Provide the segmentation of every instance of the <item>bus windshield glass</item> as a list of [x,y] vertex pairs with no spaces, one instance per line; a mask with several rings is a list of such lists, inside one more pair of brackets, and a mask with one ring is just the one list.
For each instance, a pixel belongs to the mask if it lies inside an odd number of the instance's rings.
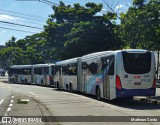
[[126,73],[133,74],[142,74],[149,73],[151,68],[151,54],[150,52],[142,53],[132,53],[122,52],[124,67]]

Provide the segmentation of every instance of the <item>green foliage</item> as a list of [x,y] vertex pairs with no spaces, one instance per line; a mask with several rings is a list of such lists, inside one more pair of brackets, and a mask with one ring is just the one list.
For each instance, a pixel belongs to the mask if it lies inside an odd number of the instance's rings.
[[16,65],[24,63],[22,61],[23,58],[22,49],[18,47],[7,47],[9,48],[5,48],[1,50],[0,51],[0,59],[3,60],[5,60],[3,61],[7,63],[3,65],[5,65],[9,66],[14,64],[18,64]]
[[47,25],[45,26],[46,38],[50,46],[54,47],[55,53],[54,58],[59,59],[63,59],[72,58],[77,56],[81,56],[85,54],[99,51],[115,49],[120,49],[123,45],[120,39],[118,39],[118,38],[114,32],[115,25],[112,24],[111,21],[116,19],[116,17],[114,13],[106,13],[108,14],[102,16],[96,15],[96,14],[102,10],[102,4],[97,4],[89,2],[84,6],[80,6],[80,4],[76,4],[75,3],[73,7],[69,6],[66,6],[62,1],[59,6],[54,6],[53,9],[56,12],[52,15],[51,15],[47,22]]
[[10,41],[9,39],[7,43],[6,41],[6,46],[9,47],[11,47],[15,45],[16,38],[13,36],[10,38]]
[[145,4],[143,3],[147,0],[133,0],[133,5],[136,6],[141,7]]
[[126,42],[131,48],[135,48],[150,49],[156,49],[156,51],[158,46],[159,48],[160,38],[160,31],[159,33],[160,27],[160,18],[159,20],[160,14],[159,12],[160,8],[160,4],[158,0],[151,0],[147,3],[146,4],[144,0],[134,0],[133,3],[134,6],[129,8],[127,12],[124,14],[123,12],[121,15],[121,25],[116,28],[116,32],[118,33],[122,40]]
[[26,37],[17,41],[15,37],[11,37],[11,39],[6,42],[7,48],[0,50],[0,59],[5,61],[6,65],[21,64],[30,64],[45,63],[51,60],[59,60],[71,58],[81,56],[90,53],[100,51],[115,50],[125,48],[133,48],[152,49],[159,50],[160,40],[160,4],[159,0],[133,0],[133,6],[129,7],[126,13],[120,13],[121,24],[116,24],[117,14],[111,12],[101,15],[97,14],[103,9],[103,4],[97,4],[90,2],[83,6],[77,3],[72,6],[70,5],[66,5],[62,2],[60,2],[59,6],[52,6],[54,13],[49,16],[47,23],[44,27],[44,31],[38,34],[34,34]]

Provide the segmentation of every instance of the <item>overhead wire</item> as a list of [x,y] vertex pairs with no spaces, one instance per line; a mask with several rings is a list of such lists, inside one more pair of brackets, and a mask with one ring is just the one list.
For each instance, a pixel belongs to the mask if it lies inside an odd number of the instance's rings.
[[[46,22],[44,20],[38,19],[34,19],[30,17],[26,17],[17,15],[11,14],[7,14],[7,15],[15,17],[18,17],[31,20],[41,22]],[[0,13],[3,14],[5,13]]]
[[4,21],[0,21],[0,23],[4,23],[9,24],[21,26],[30,28],[39,29],[44,29],[42,28],[32,26],[24,25],[15,23]]
[[[15,19],[15,21],[16,21],[27,23],[32,24],[36,25],[34,24],[42,26],[45,24],[43,24],[32,22],[26,21],[18,19]],[[10,19],[6,17],[5,17],[5,19]],[[0,20],[1,20],[1,19],[0,18]]]
[[[26,27],[29,28],[40,29],[44,29],[42,28],[41,28],[33,26],[26,25],[20,24],[9,22],[4,21],[0,21],[2,23],[13,25]],[[26,16],[31,16],[31,15],[23,13],[15,12],[16,11],[11,11],[0,9],[0,11],[12,13],[20,15],[22,15],[22,14]],[[16,16],[18,15],[15,16],[10,14],[10,16],[18,17],[26,19],[28,19],[36,21],[40,21],[40,20],[29,18],[31,17]],[[47,0],[36,0],[40,2],[50,3],[58,5],[58,4],[52,2]],[[22,22],[30,23],[32,22],[22,21],[21,19]],[[33,16],[37,18],[39,17],[37,16]],[[34,0],[29,0],[32,1],[36,1]],[[38,23],[33,23],[36,24]],[[23,0],[25,1],[27,0]]]
[[4,27],[2,27],[0,26],[1,29],[4,29],[16,31],[28,33],[36,33],[38,32],[27,31],[23,30],[15,29]]
[[58,4],[48,0],[16,0],[19,1],[36,1],[44,3],[52,6],[55,5],[60,5]]
[[12,13],[20,15],[23,15],[35,18],[38,18],[45,19],[45,17],[43,17],[35,15],[28,14],[19,12],[6,10],[2,9],[0,9],[0,11],[7,12],[8,13]]

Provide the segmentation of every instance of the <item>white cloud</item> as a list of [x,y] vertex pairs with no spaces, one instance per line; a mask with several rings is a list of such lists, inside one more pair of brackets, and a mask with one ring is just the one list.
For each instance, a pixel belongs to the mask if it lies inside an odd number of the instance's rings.
[[95,15],[98,16],[103,16],[103,14],[106,14],[108,12],[104,7],[101,11],[96,13]]
[[4,14],[0,14],[0,20],[3,21],[1,20],[6,21],[11,20],[15,20],[16,18],[12,16]]
[[131,5],[127,3],[124,5],[120,4],[115,7],[114,11],[119,13],[124,12],[125,13]]
[[106,12],[107,11],[104,7],[101,11],[105,11]]
[[5,33],[7,31],[4,30],[1,32]]
[[115,10],[119,10],[123,8],[125,6],[120,4],[116,6],[115,9]]

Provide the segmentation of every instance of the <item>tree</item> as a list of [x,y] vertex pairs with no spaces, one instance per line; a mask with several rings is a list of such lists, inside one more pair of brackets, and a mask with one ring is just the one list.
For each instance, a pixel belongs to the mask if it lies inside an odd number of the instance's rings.
[[54,58],[61,59],[63,59],[72,58],[76,56],[81,56],[85,54],[97,51],[109,50],[114,49],[120,48],[120,43],[122,42],[118,38],[114,32],[114,29],[115,25],[111,23],[111,19],[112,20],[116,19],[115,14],[111,13],[107,13],[106,15],[100,16],[96,14],[102,10],[102,4],[97,4],[89,2],[85,6],[81,6],[75,3],[73,7],[69,5],[66,6],[62,1],[59,6],[54,6],[53,9],[55,12],[48,20],[46,27],[45,25],[46,38],[49,43],[49,45],[53,47],[54,49],[55,54]]
[[23,64],[23,58],[22,49],[21,49],[17,47],[7,47],[9,48],[5,48],[0,51],[0,58],[3,59],[6,64],[6,66],[17,65]]
[[160,8],[160,2],[157,0],[151,0],[147,2],[144,0],[134,0],[133,2],[133,6],[129,8],[127,12],[125,13],[121,13],[121,24],[116,30],[116,32],[120,35],[121,39],[127,43],[129,44],[127,45],[134,49],[136,48],[149,49],[157,49],[157,48],[159,45],[159,40],[160,34],[159,30],[160,24],[160,18],[159,20],[160,14],[159,12]]
[[9,47],[10,47],[14,46],[16,39],[13,35],[10,39],[10,41],[9,39],[7,43],[6,41],[6,46]]

